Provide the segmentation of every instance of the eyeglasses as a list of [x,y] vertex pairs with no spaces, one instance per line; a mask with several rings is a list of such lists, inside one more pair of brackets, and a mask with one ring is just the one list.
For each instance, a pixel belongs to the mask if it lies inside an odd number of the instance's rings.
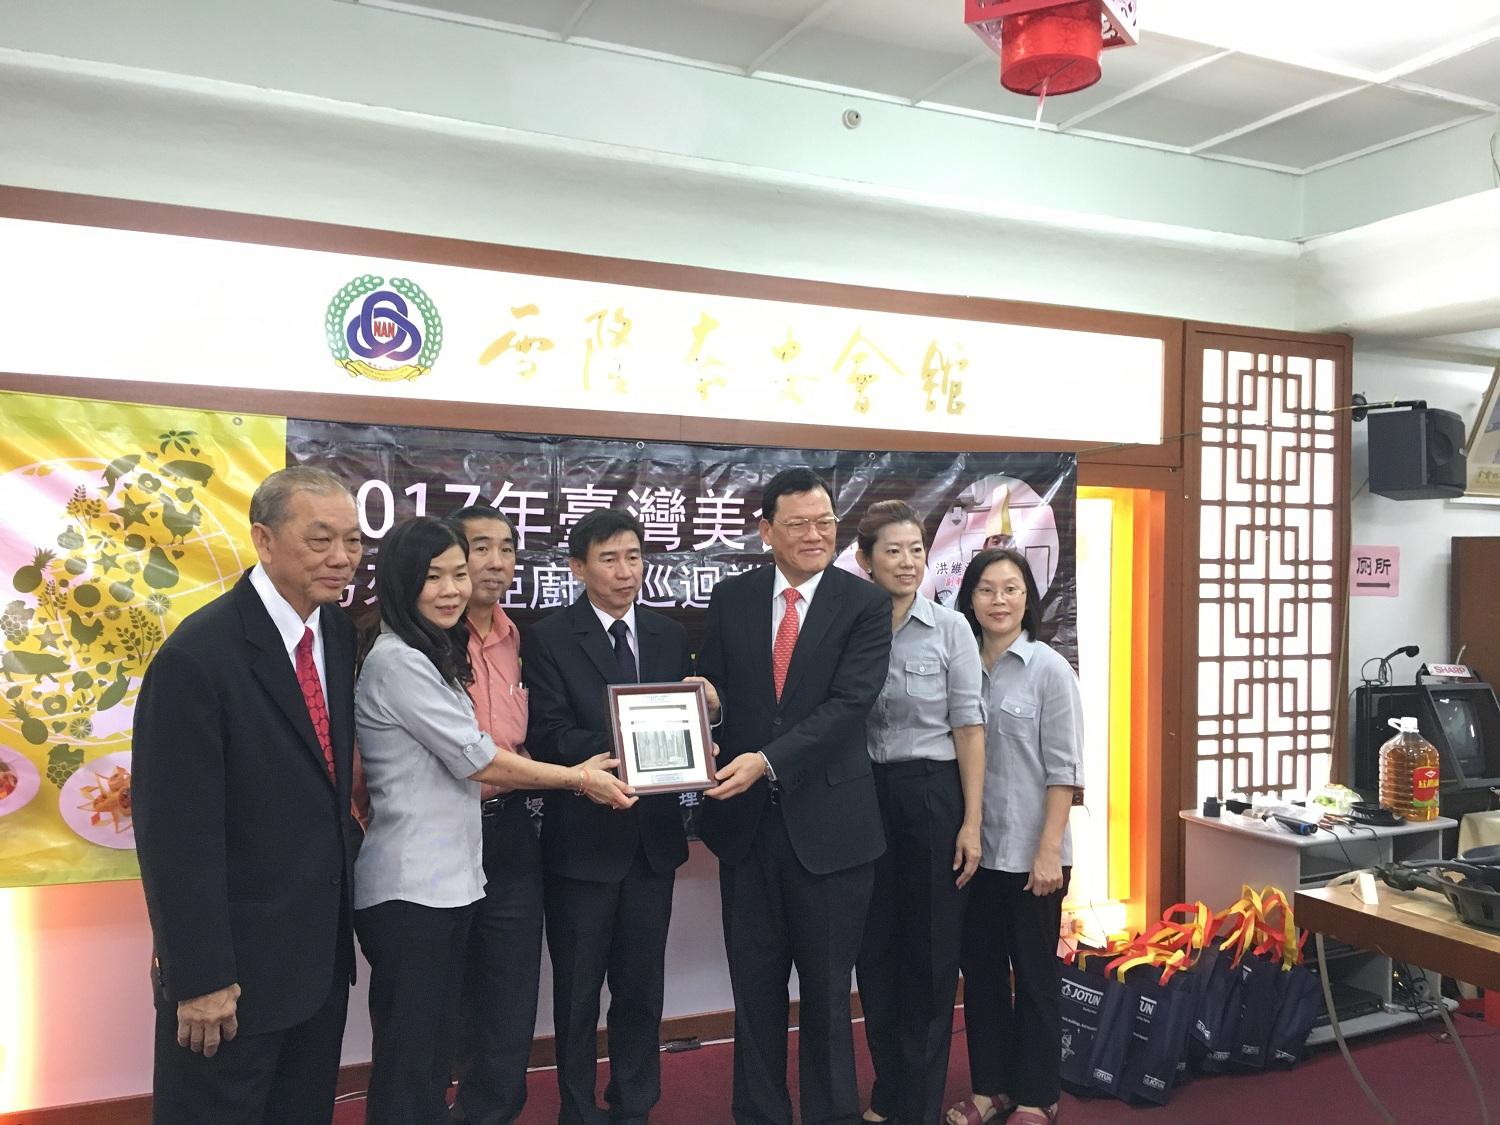
[[1024,586],[1013,584],[1000,588],[988,585],[979,585],[974,588],[972,596],[974,600],[994,601],[1001,597],[1011,600],[1024,596],[1026,591]]
[[838,517],[830,515],[813,520],[798,518],[780,521],[774,521],[793,535],[802,535],[810,526],[815,528],[820,535],[827,535],[834,532],[839,522]]

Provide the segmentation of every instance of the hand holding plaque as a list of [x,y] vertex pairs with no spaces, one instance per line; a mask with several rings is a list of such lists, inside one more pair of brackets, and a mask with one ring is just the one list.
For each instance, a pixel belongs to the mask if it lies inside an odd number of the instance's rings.
[[620,779],[636,793],[642,795],[710,789],[716,780],[706,691],[701,681],[641,684],[614,684],[607,687],[611,726]]
[[612,808],[630,808],[639,800],[632,792],[627,784],[612,772],[619,764],[615,758],[608,754],[599,754],[587,760],[579,767],[580,783],[577,792],[595,803]]

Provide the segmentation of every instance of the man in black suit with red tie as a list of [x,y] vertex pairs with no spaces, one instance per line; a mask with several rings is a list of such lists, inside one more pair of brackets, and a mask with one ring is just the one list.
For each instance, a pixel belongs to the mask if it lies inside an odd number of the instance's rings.
[[271,474],[257,489],[250,504],[251,536],[259,561],[231,590],[187,617],[167,639],[147,670],[134,716],[132,797],[137,848],[153,938],[156,1007],[153,1119],[156,1125],[324,1125],[331,1121],[349,989],[354,968],[349,883],[358,832],[350,811],[355,640],[353,625],[337,605],[362,555],[360,531],[352,498],[337,476],[300,465]]
[[[660,1096],[659,1028],[663,1006],[664,963],[676,870],[689,855],[677,795],[642,796],[631,809],[610,809],[559,791],[545,794],[542,836],[546,936],[553,969],[554,1014],[561,1125],[643,1124]],[[607,684],[680,681],[692,670],[683,626],[635,602],[643,580],[643,527],[628,512],[600,508],[581,518],[569,535],[570,569],[585,591],[572,605],[553,613],[522,635],[522,671],[529,693],[528,750],[538,759],[572,767],[613,748],[607,704]],[[595,1102],[597,1028],[601,988],[607,978],[611,994],[607,1023],[611,1078],[605,1093],[607,1112]]]
[[792,1125],[792,1112],[786,1080],[789,970],[795,964],[800,982],[799,1084],[802,1122],[809,1125],[859,1120],[850,1012],[851,981],[873,882],[873,862],[886,848],[865,734],[865,720],[886,679],[891,639],[890,599],[881,589],[831,565],[835,553],[837,521],[830,490],[811,470],[796,467],[776,474],[764,489],[759,530],[776,563],[724,580],[713,590],[700,666],[723,700],[718,778],[702,813],[702,836],[719,858],[725,942],[736,1008],[733,1110],[737,1125]]

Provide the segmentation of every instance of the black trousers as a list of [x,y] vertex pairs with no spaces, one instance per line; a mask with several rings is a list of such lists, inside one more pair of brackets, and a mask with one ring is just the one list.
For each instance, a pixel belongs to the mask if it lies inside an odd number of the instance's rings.
[[400,900],[391,900],[355,912],[355,927],[370,967],[369,1006],[373,1036],[371,1073],[366,1115],[367,1125],[445,1125],[448,1118],[446,1094],[450,1078],[452,1033],[467,941],[474,907],[434,908]]
[[175,1002],[158,997],[154,1038],[153,1125],[309,1125],[328,1125],[332,1120],[349,992],[347,964],[336,976],[324,1005],[307,1021],[282,1031],[240,1036],[223,1044],[211,1060],[177,1044],[177,1018]]
[[723,924],[735,1010],[733,1113],[737,1125],[790,1125],[793,1119],[786,1075],[790,969],[797,967],[800,989],[799,1078],[802,1125],[856,1122],[860,1116],[850,1017],[851,974],[860,946],[873,878],[872,862],[827,875],[814,875],[801,866],[792,849],[779,805],[768,804],[749,854],[741,863],[720,865]]
[[[631,867],[619,883],[576,880],[548,873],[545,879],[546,933],[553,972],[554,1015],[561,1125],[600,1125],[604,1122],[645,1124],[649,1111],[660,1099],[660,1026],[663,1004],[665,952],[676,872],[656,873],[639,847]],[[609,1112],[600,1109],[595,1099],[597,1080],[597,1034],[601,988],[607,980],[612,995],[606,1019],[611,1079],[604,1093]]]
[[970,885],[971,896],[966,910],[962,956],[968,1053],[972,1090],[985,1095],[1007,1094],[1018,1104],[1046,1107],[1059,1101],[1060,1015],[1057,959],[1062,903],[1070,881],[1070,868],[1063,868],[1063,888],[1041,898],[1024,889],[1030,874],[979,869]]
[[873,767],[888,850],[875,861],[873,891],[856,972],[875,1078],[869,1105],[876,1113],[908,1125],[935,1125],[940,1121],[953,1031],[953,1016],[967,888],[956,888],[952,862],[965,805],[956,761],[917,760]]
[[527,1070],[534,1033],[538,997],[543,919],[543,879],[540,844],[523,792],[508,795],[500,809],[483,815],[483,862],[487,881],[484,899],[477,906],[469,939],[463,988],[460,995],[457,1059],[460,1078],[452,1119],[470,1125],[508,1125],[518,1119],[525,1103]]

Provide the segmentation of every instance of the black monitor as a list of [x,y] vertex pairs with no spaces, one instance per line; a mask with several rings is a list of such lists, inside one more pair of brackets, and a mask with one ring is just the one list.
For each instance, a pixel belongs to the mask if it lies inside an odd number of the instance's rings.
[[1487,801],[1489,788],[1500,787],[1500,703],[1489,684],[1472,682],[1430,683],[1392,686],[1364,685],[1357,691],[1353,717],[1354,787],[1369,795],[1379,790],[1379,748],[1395,734],[1387,720],[1404,716],[1416,717],[1421,734],[1439,750],[1441,769],[1441,795],[1456,795],[1463,791],[1480,791]]
[[1451,762],[1455,778],[1464,787],[1500,785],[1500,713],[1493,690],[1486,684],[1466,684],[1438,685],[1428,684],[1422,686],[1432,711],[1440,738],[1428,737],[1438,748],[1446,763]]

